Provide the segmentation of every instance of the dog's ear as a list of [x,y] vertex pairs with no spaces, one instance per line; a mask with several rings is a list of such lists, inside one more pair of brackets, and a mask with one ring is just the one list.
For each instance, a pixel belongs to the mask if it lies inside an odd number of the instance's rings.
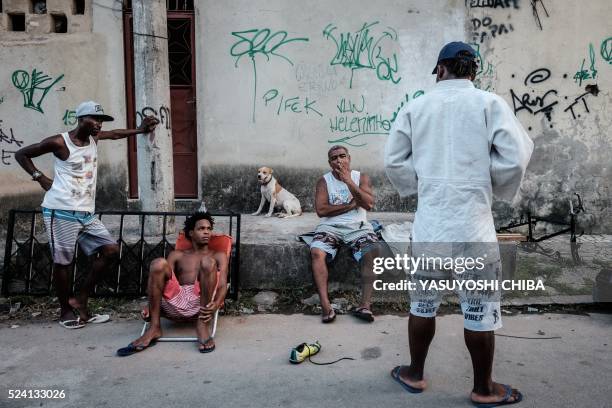
[[269,168],[270,172],[271,175],[273,173],[273,169],[271,168]]

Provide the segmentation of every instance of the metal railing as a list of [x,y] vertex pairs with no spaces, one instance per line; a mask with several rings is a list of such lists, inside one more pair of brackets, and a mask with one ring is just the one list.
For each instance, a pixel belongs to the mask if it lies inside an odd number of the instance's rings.
[[[145,294],[149,265],[152,260],[159,257],[166,257],[174,247],[172,239],[178,236],[178,227],[176,232],[168,233],[168,222],[170,218],[185,217],[193,213],[187,212],[103,211],[95,214],[101,219],[110,220],[113,225],[106,225],[119,244],[119,256],[117,260],[96,285],[94,296],[141,296]],[[53,277],[53,261],[42,223],[42,212],[38,210],[27,210],[11,209],[9,214],[2,281],[2,296],[23,294],[30,295],[47,295],[51,293]],[[226,212],[211,212],[216,222],[216,229],[221,225],[220,231],[233,237],[233,244],[228,271],[229,297],[237,300],[239,283],[240,247],[240,232],[241,214],[230,211]],[[72,267],[72,286],[73,292],[91,267],[91,260],[76,245],[75,258]],[[157,217],[162,219],[162,235],[147,236],[145,232],[145,222],[148,217]]]
[[[533,251],[540,250],[548,256],[551,251],[541,247],[539,243],[557,236],[568,233],[570,234],[570,249],[573,261],[577,263],[581,262],[579,251],[581,244],[576,241],[585,232],[581,230],[577,235],[577,215],[585,211],[580,194],[574,193],[577,199],[577,204],[575,207],[570,197],[569,202],[569,221],[555,219],[548,217],[541,217],[532,215],[529,211],[525,214],[521,216],[520,220],[514,221],[507,225],[499,228],[496,232],[512,232],[512,229],[520,227],[527,226],[528,230],[527,235],[527,243],[524,247]],[[552,233],[542,235],[538,237],[535,236],[535,228],[538,223],[544,223],[564,227]],[[560,258],[558,251],[555,255]]]

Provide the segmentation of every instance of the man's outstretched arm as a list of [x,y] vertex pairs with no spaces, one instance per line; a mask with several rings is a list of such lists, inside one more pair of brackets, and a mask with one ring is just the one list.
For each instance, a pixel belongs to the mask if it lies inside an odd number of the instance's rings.
[[100,131],[96,136],[96,141],[101,140],[116,140],[121,139],[138,134],[143,133],[149,133],[153,131],[159,122],[159,120],[152,116],[146,116],[143,120],[139,128],[133,129],[118,129],[107,131]]

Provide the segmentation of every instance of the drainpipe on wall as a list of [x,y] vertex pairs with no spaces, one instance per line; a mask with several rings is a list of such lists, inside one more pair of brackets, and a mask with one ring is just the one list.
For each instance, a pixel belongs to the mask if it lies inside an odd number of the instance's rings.
[[[137,115],[137,125],[141,124],[142,114],[160,113],[164,108],[170,113],[170,99],[166,0],[132,0],[133,22],[135,98],[135,104]],[[139,197],[143,211],[175,211],[174,200],[173,155],[172,135],[170,125],[160,123],[152,134],[138,136],[137,143]],[[160,235],[163,229],[162,217],[147,217],[145,224],[146,235]],[[174,217],[168,219],[167,232],[174,233]]]

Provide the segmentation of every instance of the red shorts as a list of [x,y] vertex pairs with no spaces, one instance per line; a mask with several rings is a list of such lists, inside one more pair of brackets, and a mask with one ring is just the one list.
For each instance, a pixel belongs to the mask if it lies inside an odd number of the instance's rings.
[[192,284],[180,285],[173,271],[172,276],[164,288],[161,304],[161,308],[166,316],[175,319],[187,319],[196,317],[198,315],[200,306],[200,285],[198,279]]

